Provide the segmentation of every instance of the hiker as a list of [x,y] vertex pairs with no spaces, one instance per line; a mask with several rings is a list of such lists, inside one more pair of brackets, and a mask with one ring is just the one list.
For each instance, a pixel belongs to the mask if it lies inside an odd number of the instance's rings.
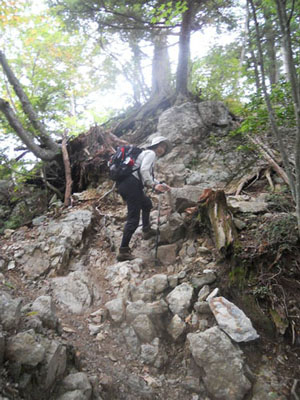
[[156,234],[155,230],[150,227],[150,212],[152,208],[152,203],[149,197],[144,194],[144,187],[149,188],[159,193],[162,193],[170,190],[169,186],[161,183],[154,178],[154,165],[157,157],[161,157],[171,150],[171,144],[164,136],[158,136],[152,139],[151,145],[141,152],[135,161],[134,172],[119,183],[117,181],[117,186],[118,192],[127,203],[127,220],[124,228],[122,240],[117,259],[119,261],[131,260],[135,258],[132,254],[129,245],[132,236],[139,225],[140,213],[142,211],[143,240],[149,239]]

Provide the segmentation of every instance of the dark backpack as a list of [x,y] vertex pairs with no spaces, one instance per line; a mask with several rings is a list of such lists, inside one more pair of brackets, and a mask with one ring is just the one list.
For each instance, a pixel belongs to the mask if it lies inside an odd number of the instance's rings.
[[132,145],[125,145],[123,146],[117,147],[116,153],[112,156],[108,163],[109,171],[109,175],[112,180],[117,181],[121,181],[133,173],[133,172],[138,170],[140,168],[133,168],[138,155],[144,150]]

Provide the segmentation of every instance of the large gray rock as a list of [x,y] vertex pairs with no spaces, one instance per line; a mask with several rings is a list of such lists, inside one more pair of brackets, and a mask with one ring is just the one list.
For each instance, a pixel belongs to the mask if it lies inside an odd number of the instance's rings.
[[39,226],[37,231],[38,235],[34,242],[24,242],[24,254],[17,260],[28,277],[35,278],[48,273],[50,270],[54,270],[58,273],[62,273],[66,270],[74,249],[82,249],[86,243],[86,232],[92,227],[92,212],[88,210],[77,210],[69,212],[66,216],[56,220],[52,220],[48,225]]
[[255,213],[253,214],[262,213],[268,211],[268,203],[265,201],[261,199],[253,199],[245,200],[240,196],[229,196],[227,200],[228,206],[233,210],[242,213]]
[[155,338],[151,343],[143,344],[141,346],[141,354],[140,356],[143,363],[147,365],[151,365],[157,368],[159,368],[163,367],[166,363],[168,359],[165,349],[159,339],[160,338]]
[[170,215],[168,220],[166,224],[162,225],[160,228],[160,242],[163,243],[173,243],[184,237],[185,231],[185,225],[184,220],[180,214],[175,212]]
[[232,121],[232,117],[230,116],[229,111],[222,102],[218,101],[206,101],[198,104],[198,109],[201,121],[205,126],[210,127],[214,126],[223,127],[229,127]]
[[182,284],[178,286],[171,292],[169,294],[166,298],[167,302],[168,302],[170,310],[175,314],[183,318],[187,316],[189,313],[189,309],[191,305],[192,298],[194,290],[192,286],[187,283],[182,283]]
[[139,275],[143,264],[143,259],[135,259],[130,261],[120,262],[106,267],[107,273],[105,277],[110,283],[110,285],[114,288],[117,293],[121,287],[127,286],[129,282],[134,284],[136,279]]
[[144,314],[141,314],[136,317],[132,323],[133,328],[141,341],[147,343],[151,342],[155,337],[156,335],[156,331],[154,326],[152,322],[148,316]]
[[171,321],[167,328],[168,333],[171,335],[174,340],[176,340],[185,332],[186,326],[185,322],[177,315],[174,315],[174,316]]
[[73,393],[73,397],[71,397],[70,397],[72,392],[77,391],[75,392],[80,391],[81,395],[80,399],[83,400],[88,400],[91,398],[92,392],[92,386],[86,374],[82,372],[76,372],[78,373],[73,373],[66,376],[63,380],[60,386],[60,390],[65,392],[69,392],[70,393],[65,393],[65,397],[61,397],[64,398],[68,398],[72,399],[75,396],[76,399],[77,394]]
[[89,278],[84,272],[76,271],[71,273],[65,277],[61,277],[53,278],[51,282],[51,287],[53,291],[54,296],[59,303],[73,313],[78,314],[82,313],[86,309],[92,304],[93,296],[93,291],[90,283]]
[[45,338],[43,341],[44,348],[46,349],[45,357],[40,375],[44,378],[39,382],[42,387],[47,390],[53,387],[57,381],[59,381],[63,376],[66,370],[67,364],[67,354],[66,347],[57,341],[51,341]]
[[[192,144],[193,139],[199,143],[203,137],[207,134],[207,129],[201,118],[196,104],[190,103],[184,103],[184,104],[170,108],[161,114],[157,127],[158,132],[169,139],[171,143],[178,145],[184,143]],[[149,140],[151,140],[150,136]]]
[[168,288],[168,280],[167,275],[163,274],[157,274],[145,280],[138,286],[133,286],[131,290],[132,301],[142,300],[147,301],[151,301],[155,300],[156,296],[161,293]]
[[201,333],[191,333],[187,335],[189,346],[194,359],[198,366],[204,369],[205,374],[203,378],[204,383],[208,391],[214,398],[222,400],[242,400],[251,387],[250,383],[246,377],[243,370],[244,364],[241,351],[233,345],[228,336],[217,327],[213,327]]
[[40,344],[39,336],[35,334],[34,330],[30,330],[25,332],[21,332],[9,338],[8,337],[6,348],[6,358],[10,361],[16,363],[20,365],[25,365],[34,367],[43,361],[46,351],[42,344]]
[[56,315],[56,309],[53,301],[52,300],[51,296],[40,296],[32,303],[31,307],[32,311],[37,312],[38,317],[42,320],[43,324],[47,327],[55,329],[57,325],[58,321],[58,317]]
[[15,329],[18,327],[21,315],[21,309],[22,299],[13,299],[8,293],[4,292],[0,292],[0,322],[5,330]]
[[112,300],[106,303],[105,306],[109,313],[113,321],[118,323],[122,322],[125,317],[125,308],[126,310],[124,299],[121,297]]
[[256,331],[253,327],[251,322],[249,318],[245,315],[243,311],[236,306],[225,298],[223,297],[215,297],[208,302],[211,309],[218,323],[219,327],[227,333],[234,341],[239,342],[246,342],[260,338]]
[[171,204],[173,209],[179,212],[183,212],[186,208],[191,207],[196,205],[205,187],[195,186],[190,185],[186,185],[182,187],[172,188],[170,192]]
[[151,303],[146,303],[141,300],[137,300],[139,301],[129,303],[127,306],[126,311],[126,319],[128,323],[130,323],[139,315],[145,315],[150,316],[151,320],[155,320],[160,317],[168,313],[168,307],[167,303],[163,300],[156,301]]

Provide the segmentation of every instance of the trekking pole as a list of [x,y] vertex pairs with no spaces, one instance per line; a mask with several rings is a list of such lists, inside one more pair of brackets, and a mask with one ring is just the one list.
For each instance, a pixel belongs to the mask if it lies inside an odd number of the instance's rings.
[[157,226],[156,236],[155,253],[155,264],[157,267],[159,261],[157,257],[158,248],[160,233],[160,217],[161,199],[161,194],[159,194],[158,197],[158,209]]

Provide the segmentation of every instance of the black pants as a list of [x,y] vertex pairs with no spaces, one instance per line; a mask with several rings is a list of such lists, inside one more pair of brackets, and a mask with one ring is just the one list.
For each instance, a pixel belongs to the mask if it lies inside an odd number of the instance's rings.
[[127,220],[124,229],[121,247],[128,247],[132,236],[139,224],[141,209],[142,211],[142,223],[144,228],[150,225],[150,212],[152,208],[152,203],[149,197],[144,194],[142,183],[132,175],[118,184],[118,192],[127,203]]

